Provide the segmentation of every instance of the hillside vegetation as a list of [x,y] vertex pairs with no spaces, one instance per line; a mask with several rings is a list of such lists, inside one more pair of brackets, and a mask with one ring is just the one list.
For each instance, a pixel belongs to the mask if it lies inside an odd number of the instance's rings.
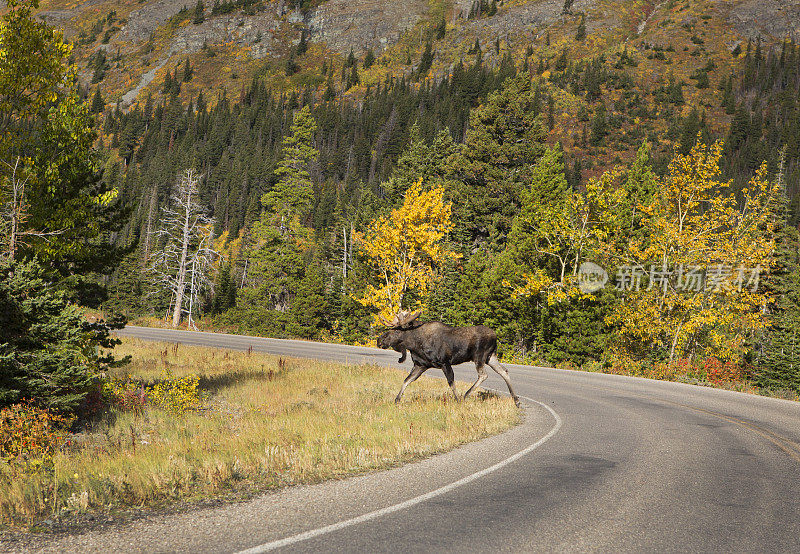
[[[799,47],[782,39],[792,28],[792,8],[779,3],[557,1],[449,3],[411,3],[401,15],[377,1],[348,6],[334,1],[298,6],[283,2],[189,7],[148,36],[149,53],[132,55],[131,60],[169,60],[132,102],[108,107],[123,91],[104,77],[86,90],[103,122],[99,145],[109,153],[106,176],[135,212],[115,242],[137,248],[114,275],[108,307],[139,317],[166,311],[173,298],[146,272],[152,252],[167,243],[153,235],[175,189],[178,168],[198,169],[197,204],[213,221],[214,251],[221,255],[209,268],[210,283],[195,304],[218,327],[271,335],[361,341],[370,336],[374,308],[421,306],[428,316],[456,324],[487,323],[498,329],[506,355],[549,363],[614,365],[618,355],[647,364],[686,359],[704,381],[703,359],[718,358],[740,364],[738,374],[766,384],[752,364],[765,359],[765,318],[732,328],[725,317],[693,323],[694,311],[663,314],[663,336],[642,335],[629,344],[615,297],[552,297],[546,287],[563,287],[585,259],[604,263],[611,275],[624,263],[652,263],[632,248],[643,232],[623,229],[595,209],[647,215],[632,225],[653,226],[655,214],[644,206],[666,192],[677,177],[680,155],[700,163],[695,144],[723,143],[701,188],[739,201],[755,192],[751,183],[773,182],[789,200],[766,202],[774,232],[778,216],[790,227],[796,224],[800,147],[796,142]],[[396,290],[387,306],[365,306],[362,291],[376,283],[376,269],[359,248],[375,219],[399,205],[411,184],[421,177],[426,187],[443,186],[445,203],[452,204],[451,262],[430,267],[431,282]],[[556,230],[542,236],[540,203],[555,194],[557,206],[581,202],[596,242],[574,255],[542,246]],[[231,16],[240,18],[236,28],[246,35],[265,17],[276,23],[256,49],[235,41],[217,42],[207,29]],[[736,261],[715,244],[702,261],[670,255],[670,264]],[[626,191],[626,198],[591,208],[596,187]],[[776,265],[774,243],[751,262],[765,269]],[[739,308],[746,311],[772,299],[772,284]],[[305,142],[301,158],[286,158],[288,145]],[[120,41],[119,73],[131,71]],[[669,324],[692,330],[667,339]],[[736,343],[734,356],[723,346],[720,333]],[[88,41],[77,57],[97,55]],[[542,288],[522,286],[535,275]],[[715,299],[704,295],[705,317]]]

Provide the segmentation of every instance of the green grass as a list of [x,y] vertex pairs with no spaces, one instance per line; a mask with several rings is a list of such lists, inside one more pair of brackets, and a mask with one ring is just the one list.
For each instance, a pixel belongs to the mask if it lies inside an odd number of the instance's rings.
[[273,356],[127,340],[117,350],[119,355],[132,354],[133,362],[112,377],[153,384],[162,380],[198,375],[201,407],[180,414],[151,404],[139,411],[111,410],[92,430],[71,437],[73,445],[56,454],[53,469],[33,474],[15,474],[5,467],[0,470],[0,516],[5,523],[31,524],[46,516],[65,518],[81,513],[106,513],[133,507],[162,505],[178,500],[197,500],[234,493],[240,495],[302,483],[311,483],[391,466],[423,457],[508,429],[520,420],[512,399],[485,394],[456,403],[443,380],[423,377],[410,386],[400,406],[393,403],[404,373],[368,364],[359,366],[290,359],[282,361]]

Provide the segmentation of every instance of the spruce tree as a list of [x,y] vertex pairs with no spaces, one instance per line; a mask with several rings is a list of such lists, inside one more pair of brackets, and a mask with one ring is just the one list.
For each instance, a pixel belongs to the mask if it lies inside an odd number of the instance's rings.
[[592,120],[590,141],[593,146],[597,146],[600,145],[607,133],[606,109],[603,103],[601,102],[595,112],[595,114]]
[[765,285],[775,300],[770,310],[772,325],[766,333],[760,352],[756,352],[755,382],[760,386],[771,389],[789,389],[800,393],[800,235],[796,226],[788,222],[788,199],[785,193],[784,168],[784,153],[782,153],[780,166],[777,177],[781,184],[781,194],[777,201],[777,216],[779,224],[776,240],[776,263],[768,275]]
[[183,70],[183,81],[186,82],[192,79],[194,70],[191,66],[188,58],[187,58],[184,65]]
[[202,0],[198,0],[198,1],[195,7],[192,22],[196,25],[203,23],[205,19],[204,14],[205,10],[205,6]]
[[111,355],[100,355],[99,348],[111,348],[120,341],[109,337],[110,329],[123,326],[119,319],[110,323],[86,321],[80,309],[70,302],[65,291],[56,288],[44,269],[36,261],[22,262],[1,261],[0,266],[0,408],[27,399],[42,407],[68,414],[76,413],[92,387],[99,383],[102,372],[116,363]]
[[95,114],[99,114],[103,112],[105,108],[105,102],[101,94],[100,87],[98,86],[95,91],[94,95],[93,95],[90,109],[90,113]]
[[585,20],[585,15],[582,15],[581,19],[576,32],[575,39],[576,41],[581,42],[585,39],[587,34]]
[[375,60],[375,56],[372,49],[370,48],[367,52],[364,59],[363,63],[363,67],[364,69],[368,69],[374,64]]
[[451,160],[451,166],[460,183],[452,190],[453,212],[457,234],[467,234],[460,239],[468,241],[488,242],[498,245],[503,243],[520,202],[520,191],[533,165],[544,150],[543,144],[546,134],[541,122],[532,110],[534,100],[529,73],[521,73],[512,79],[506,80],[501,90],[491,94],[484,104],[471,112],[468,131],[461,152]]
[[422,55],[417,71],[418,76],[422,78],[425,76],[431,67],[433,62],[434,56],[431,42],[428,42]]
[[306,220],[311,210],[313,199],[313,186],[310,176],[310,165],[320,156],[315,146],[315,137],[318,127],[307,104],[295,114],[289,133],[282,141],[282,157],[275,170],[275,175],[279,179],[272,189],[262,197],[262,202],[269,215],[275,222],[295,218],[302,222]]

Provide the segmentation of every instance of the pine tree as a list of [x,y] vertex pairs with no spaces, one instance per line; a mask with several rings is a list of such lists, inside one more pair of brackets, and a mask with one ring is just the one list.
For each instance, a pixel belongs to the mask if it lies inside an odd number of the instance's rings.
[[581,15],[581,19],[576,32],[575,39],[577,42],[581,42],[586,39],[587,34],[585,20],[585,15]]
[[301,29],[299,42],[297,46],[296,51],[297,56],[301,56],[307,51],[308,47],[308,42],[307,35],[305,29]]
[[90,109],[90,113],[94,114],[98,114],[102,113],[105,109],[105,101],[102,97],[99,85],[93,95]]
[[627,242],[632,236],[640,240],[646,232],[643,228],[645,222],[645,207],[649,205],[658,188],[657,177],[651,167],[651,145],[645,140],[641,145],[623,184],[623,188],[625,192],[625,200],[621,208],[621,224],[624,235],[621,239]]
[[363,63],[363,67],[364,69],[368,69],[374,64],[375,60],[375,56],[372,49],[370,48],[367,52],[364,59]]
[[47,278],[47,273],[36,261],[24,262],[0,261],[0,408],[27,399],[42,407],[68,414],[78,411],[89,390],[99,382],[103,371],[116,364],[112,356],[100,354],[100,348],[111,348],[120,341],[110,338],[110,330],[124,326],[121,320],[92,323],[86,321],[80,309],[69,301],[67,294]]
[[186,82],[190,81],[192,79],[194,70],[191,66],[188,58],[187,58],[184,65],[183,70],[183,81]]
[[591,124],[591,136],[590,141],[593,146],[599,146],[607,133],[606,109],[603,103],[600,103],[597,108]]
[[419,77],[424,77],[427,73],[431,67],[434,59],[434,55],[432,50],[432,46],[431,42],[428,42],[422,55],[419,65],[417,69],[417,73]]
[[788,222],[788,200],[786,193],[784,170],[785,150],[781,155],[781,161],[777,176],[780,192],[776,200],[778,207],[776,215],[778,219],[778,227],[776,235],[776,262],[765,282],[766,291],[776,300],[770,308],[772,323],[762,342],[761,352],[757,351],[756,364],[755,381],[759,386],[771,389],[789,389],[800,393],[800,234],[795,226]]
[[92,85],[100,82],[104,79],[106,70],[110,67],[107,60],[104,50],[98,50],[95,54],[91,63],[91,66],[94,70],[91,81]]
[[520,202],[520,191],[533,165],[544,150],[543,144],[546,133],[532,109],[534,98],[529,74],[522,73],[506,81],[501,90],[491,94],[484,104],[471,112],[466,139],[460,153],[451,160],[454,174],[460,182],[451,192],[457,233],[464,235],[459,239],[468,242],[488,242],[498,245],[503,243]]
[[436,40],[440,40],[444,38],[446,33],[446,23],[444,17],[441,17],[436,27],[435,32],[435,36]]
[[193,24],[198,25],[204,22],[205,18],[204,14],[205,10],[205,6],[202,0],[198,0],[194,10],[193,18],[192,20]]
[[310,164],[316,161],[319,155],[315,145],[315,137],[318,127],[311,113],[308,104],[295,114],[289,133],[284,139],[282,145],[282,157],[274,173],[279,179],[272,189],[262,197],[262,202],[270,219],[279,225],[286,225],[289,219],[295,219],[304,223],[311,210],[313,199],[313,187],[310,175]]

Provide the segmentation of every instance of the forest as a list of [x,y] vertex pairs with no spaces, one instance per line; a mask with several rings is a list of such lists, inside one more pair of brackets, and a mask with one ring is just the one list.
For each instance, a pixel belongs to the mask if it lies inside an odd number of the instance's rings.
[[[110,279],[108,306],[132,316],[174,313],[174,295],[155,284],[146,267],[150,253],[166,246],[153,232],[176,187],[175,168],[197,167],[198,207],[212,220],[209,236],[218,255],[191,316],[210,326],[264,335],[355,342],[370,340],[378,311],[386,318],[396,309],[422,309],[425,317],[456,325],[487,324],[498,330],[506,357],[549,364],[657,364],[682,359],[691,364],[724,363],[782,386],[796,386],[797,371],[785,366],[793,348],[782,320],[793,317],[787,295],[774,293],[791,286],[797,207],[798,159],[798,46],[790,42],[763,51],[760,43],[748,44],[741,70],[719,84],[720,106],[733,116],[728,134],[714,135],[697,109],[674,117],[663,136],[642,137],[636,158],[600,174],[581,169],[593,163],[548,141],[555,95],[566,88],[597,103],[582,140],[592,144],[613,143],[614,105],[605,110],[602,91],[631,87],[623,66],[601,59],[555,66],[547,79],[539,75],[550,68],[530,58],[517,68],[508,56],[495,70],[476,63],[456,65],[451,76],[436,81],[392,80],[370,91],[355,105],[310,90],[277,97],[255,80],[235,103],[223,95],[210,107],[202,96],[185,108],[175,99],[124,113],[116,109],[103,122],[110,148],[119,149],[121,161],[107,175],[135,212],[115,243],[135,249]],[[673,304],[672,311],[638,317],[639,301],[607,288],[594,296],[577,294],[575,279],[582,261],[603,262],[611,274],[624,262],[646,268],[655,260],[667,263],[676,266],[702,265],[705,277],[710,260],[727,268],[763,267],[762,287],[754,297],[721,300],[706,291],[691,300],[680,296],[674,275],[667,293],[648,302]],[[399,292],[379,277],[393,270],[382,261],[375,226],[400,217],[419,227],[424,193],[439,190],[448,212],[429,222],[440,246],[402,237],[402,230],[382,228],[382,241],[399,249],[415,244],[418,267],[396,277],[405,283]],[[692,215],[702,219],[712,207],[721,213],[715,221],[697,221],[719,236],[700,255],[675,251],[690,235],[656,246],[656,224],[668,233],[671,203],[679,195],[701,195]],[[759,254],[720,238],[738,217],[737,232],[762,246]],[[655,94],[666,106],[683,104],[681,85],[672,82]],[[775,324],[753,315],[767,307]],[[761,205],[760,219],[749,219],[754,205]],[[741,325],[731,324],[735,313],[747,315]],[[666,151],[663,138],[673,138],[674,148]],[[556,215],[567,219],[550,229]],[[572,252],[575,240],[585,249]],[[677,324],[685,333],[670,333]]]
[[[758,40],[747,44],[737,70],[717,85],[719,106],[732,120],[724,132],[709,124],[704,107],[684,110],[683,87],[709,85],[699,73],[694,86],[671,78],[654,91],[638,91],[627,71],[635,63],[625,52],[578,61],[503,57],[494,67],[483,63],[479,53],[441,78],[392,77],[356,98],[339,95],[328,67],[323,87],[276,93],[257,77],[236,96],[194,97],[187,105],[177,96],[182,83],[192,79],[192,66],[169,73],[161,98],[149,97],[131,109],[106,108],[98,87],[93,93],[77,85],[68,67],[69,46],[32,17],[27,3],[10,2],[2,39],[20,55],[0,68],[3,246],[1,383],[2,403],[14,403],[42,387],[55,388],[66,411],[87,400],[93,375],[115,360],[97,348],[114,345],[109,333],[126,320],[349,343],[369,343],[386,320],[399,309],[422,310],[422,319],[461,325],[485,324],[497,330],[504,360],[703,381],[743,379],[765,389],[800,391],[796,346],[800,327],[800,244],[797,231],[800,168],[800,46],[789,41],[766,48]],[[584,125],[569,130],[570,146],[553,140],[558,100],[565,91],[585,99]],[[607,286],[591,291],[581,285],[588,262],[606,271]],[[342,83],[352,85],[366,62],[351,55],[342,62]],[[610,165],[591,158],[592,149],[635,154]],[[663,131],[636,132],[626,121],[662,122]],[[24,53],[32,43],[52,54],[41,60]],[[80,315],[88,308],[107,316],[91,323]],[[64,344],[56,353],[42,345]]]

